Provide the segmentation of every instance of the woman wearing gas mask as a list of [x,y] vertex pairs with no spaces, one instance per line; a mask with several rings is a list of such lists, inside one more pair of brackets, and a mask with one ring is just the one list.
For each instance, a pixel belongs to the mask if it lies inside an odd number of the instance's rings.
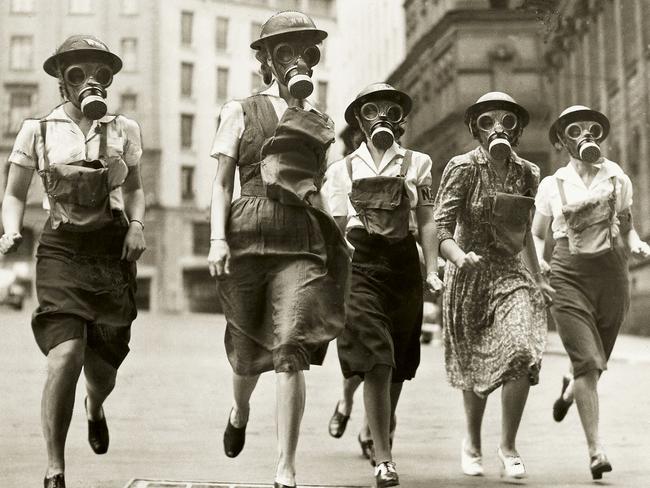
[[588,445],[591,475],[595,479],[601,479],[603,473],[612,470],[599,439],[599,407],[597,385],[601,374],[605,370],[618,333],[627,313],[630,299],[627,253],[640,257],[650,257],[650,247],[640,239],[633,225],[631,212],[633,189],[630,179],[617,164],[601,156],[599,145],[608,135],[610,125],[606,115],[578,104],[564,110],[550,128],[549,139],[557,149],[565,148],[569,155],[568,163],[542,181],[536,199],[536,210],[532,230],[540,262],[548,270],[548,265],[542,260],[546,231],[550,222],[555,242],[550,267],[550,284],[558,292],[551,311],[562,341],[571,361],[573,375],[563,378],[561,394],[552,409],[555,421],[561,421],[575,398]]
[[34,171],[39,171],[46,192],[44,206],[50,211],[37,249],[36,288],[39,305],[32,318],[32,327],[38,346],[47,357],[47,377],[42,400],[42,423],[48,455],[48,465],[44,482],[46,488],[64,488],[64,448],[75,399],[75,389],[82,367],[85,373],[87,394],[84,401],[88,422],[88,440],[95,454],[105,454],[109,445],[109,434],[102,404],[114,387],[117,370],[129,351],[130,327],[136,316],[135,294],[135,262],[145,249],[143,222],[145,205],[139,167],[142,151],[139,125],[123,116],[107,116],[105,98],[113,77],[122,67],[122,61],[95,37],[85,35],[69,37],[43,65],[45,72],[58,79],[64,102],[41,120],[26,120],[19,131],[9,160],[11,164],[2,209],[2,219],[5,233],[0,240],[0,251],[5,254],[18,248],[28,188]]
[[419,232],[426,261],[426,284],[437,295],[443,286],[437,275],[437,244],[431,194],[431,160],[427,155],[402,148],[394,140],[413,103],[408,95],[383,82],[367,86],[346,109],[345,118],[351,127],[359,127],[366,139],[355,152],[330,166],[327,175],[327,190],[329,207],[353,248],[351,288],[346,307],[346,328],[337,340],[339,359],[344,376],[348,378],[359,376],[364,379],[364,405],[373,442],[376,486],[380,488],[400,485],[391,451],[391,426],[404,380],[414,378],[419,363],[423,300],[422,277],[414,233]]
[[[343,329],[344,299],[349,263],[345,242],[330,215],[323,211],[319,192],[326,165],[326,152],[334,138],[333,123],[329,117],[313,108],[305,99],[312,91],[311,73],[320,56],[318,45],[328,34],[317,29],[310,18],[301,12],[286,11],[274,15],[263,25],[260,37],[250,45],[261,64],[264,81],[271,86],[263,93],[223,105],[212,154],[219,161],[213,187],[211,218],[211,247],[208,259],[211,274],[217,276],[219,293],[227,321],[225,340],[227,354],[233,370],[234,403],[228,418],[223,440],[226,456],[235,457],[243,450],[249,413],[249,402],[260,373],[271,370],[276,372],[277,422],[279,456],[275,478],[275,488],[295,487],[295,456],[301,418],[305,407],[305,384],[303,371],[313,364],[322,364],[328,343]],[[235,169],[240,175],[241,197],[231,203]]]
[[466,475],[477,476],[483,474],[481,443],[481,425],[488,395],[502,386],[502,433],[497,453],[502,469],[502,476],[515,479],[526,477],[526,470],[514,444],[530,386],[537,383],[546,334],[545,294],[550,300],[551,291],[540,273],[530,229],[534,199],[539,180],[539,168],[518,156],[513,150],[529,120],[528,112],[505,93],[491,92],[480,97],[465,113],[465,121],[473,137],[480,142],[479,147],[465,154],[452,158],[445,168],[435,203],[435,215],[441,254],[447,261],[443,302],[443,321],[446,368],[450,385],[462,390],[468,431],[461,447],[461,468]]

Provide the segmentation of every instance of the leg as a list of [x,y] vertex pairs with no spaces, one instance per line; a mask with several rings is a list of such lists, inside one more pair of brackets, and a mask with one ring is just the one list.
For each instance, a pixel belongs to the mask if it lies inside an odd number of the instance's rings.
[[365,374],[364,385],[364,401],[368,422],[374,443],[375,453],[375,459],[377,464],[388,461],[392,461],[389,439],[390,424],[391,418],[391,408],[390,383],[392,372],[392,367],[385,365],[376,365],[373,369]]
[[483,417],[487,401],[487,398],[482,398],[477,395],[471,390],[463,390],[463,399],[467,425],[466,440],[466,448],[470,451],[467,453],[477,456],[481,454],[481,429]]
[[41,419],[48,457],[48,465],[46,477],[50,477],[57,473],[64,473],[65,466],[64,457],[65,443],[74,405],[76,385],[84,362],[84,354],[85,344],[84,339],[74,339],[63,342],[51,349],[47,356],[47,377],[42,396],[41,411]]
[[104,417],[102,405],[105,400],[112,391],[115,385],[117,370],[94,352],[90,348],[86,347],[84,365],[84,372],[86,381],[87,397],[86,409],[89,420],[100,420]]
[[600,443],[598,427],[599,427],[599,403],[597,387],[600,371],[596,370],[592,370],[574,379],[575,385],[574,390],[576,403],[587,442],[590,457],[602,451],[602,447]]
[[239,428],[245,427],[248,421],[250,406],[250,399],[258,381],[260,375],[247,376],[243,376],[233,373],[233,404],[230,416],[230,421],[234,427]]
[[305,396],[306,392],[304,375],[303,371],[295,371],[291,372],[276,372],[276,407],[279,459],[276,474],[276,481],[288,486],[295,486],[295,457],[299,435],[300,426],[305,406]]
[[392,444],[396,427],[396,411],[403,385],[403,382],[397,382],[391,384],[390,392],[391,404],[390,434],[390,438],[391,448],[392,450]]
[[351,412],[355,393],[359,386],[363,380],[360,376],[354,376],[348,378],[344,378],[343,383],[343,397],[339,401],[338,406],[338,410],[341,414],[349,416]]
[[526,402],[530,386],[529,380],[527,376],[523,376],[515,380],[510,381],[504,384],[502,390],[502,419],[501,450],[505,456],[518,456],[516,449],[516,437]]

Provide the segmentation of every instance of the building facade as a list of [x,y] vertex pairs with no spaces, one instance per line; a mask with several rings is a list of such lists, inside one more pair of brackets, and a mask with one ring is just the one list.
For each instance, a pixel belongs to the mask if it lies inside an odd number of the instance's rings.
[[549,117],[549,108],[546,85],[541,64],[544,50],[542,22],[534,11],[523,8],[522,2],[506,2],[447,0],[405,0],[407,56],[389,77],[388,82],[410,94],[414,101],[414,107],[408,118],[404,142],[407,146],[429,154],[433,161],[434,190],[439,183],[444,167],[452,156],[466,152],[477,145],[463,121],[465,109],[487,91],[503,91],[511,95],[531,113],[531,121],[515,150],[523,157],[539,165],[543,174],[547,174],[550,148],[545,135]]
[[[634,188],[633,213],[637,230],[647,241],[650,237],[650,111],[649,79],[650,35],[650,3],[644,0],[589,0],[575,1],[561,0],[556,2],[544,58],[553,117],[566,107],[575,104],[587,105],[606,114],[611,121],[611,132],[603,147],[606,157],[618,163],[630,177]],[[636,261],[631,263],[632,285],[632,300],[631,313],[627,326],[628,330],[648,335],[647,318],[650,313],[650,260],[644,262]],[[551,162],[554,170],[568,159],[565,154],[557,154]]]
[[[143,307],[163,311],[217,311],[219,307],[213,279],[209,277],[206,260],[209,247],[209,206],[216,161],[209,156],[221,106],[229,99],[245,97],[262,87],[257,63],[248,44],[259,35],[263,23],[273,12],[298,8],[312,16],[318,27],[337,35],[337,13],[335,0],[124,0],[110,2],[99,0],[0,0],[0,42],[7,54],[0,63],[1,114],[0,119],[0,160],[3,166],[0,188],[4,189],[7,170],[6,160],[23,117],[43,116],[60,101],[57,82],[42,71],[42,63],[68,35],[80,33],[92,33],[107,43],[124,61],[124,67],[109,89],[109,112],[131,116],[141,124],[145,152],[141,161],[148,208],[145,225],[148,248],[139,264],[139,301]],[[35,176],[25,220],[25,242],[20,254],[7,257],[8,261],[31,261],[36,241],[46,215],[40,206],[42,197],[40,181]],[[314,76],[315,92],[312,98],[318,106],[333,113],[343,113],[330,89],[331,57],[326,39],[321,62]]]

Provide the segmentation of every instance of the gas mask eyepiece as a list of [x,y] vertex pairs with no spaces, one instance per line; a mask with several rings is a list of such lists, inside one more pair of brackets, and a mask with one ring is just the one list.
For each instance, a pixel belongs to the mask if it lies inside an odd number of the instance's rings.
[[390,101],[373,101],[364,103],[361,107],[359,113],[362,125],[365,131],[369,136],[374,146],[381,150],[385,150],[392,146],[395,140],[395,129],[399,123],[403,120],[404,116],[403,108],[397,103]]
[[287,86],[291,95],[295,98],[300,99],[306,99],[313,91],[314,87],[311,77],[313,71],[312,68],[319,62],[321,55],[319,48],[312,44],[302,44],[283,42],[274,47],[272,55],[272,61],[276,69],[276,71]]
[[64,80],[67,85],[75,91],[80,108],[85,117],[90,119],[97,120],[103,117],[107,112],[107,107],[105,99],[106,95],[106,88],[112,83],[113,77],[113,73],[111,69],[105,66],[101,65],[95,67],[94,72],[91,66],[77,65],[71,65],[64,70]]
[[574,147],[577,152],[577,156],[583,161],[593,164],[600,160],[601,156],[600,146],[595,141],[601,138],[603,134],[603,127],[599,123],[591,121],[578,121],[570,124],[566,127],[564,133],[570,145]]
[[481,136],[481,141],[486,141],[488,151],[491,157],[497,160],[504,160],[511,154],[512,148],[510,140],[514,139],[518,123],[516,115],[511,112],[503,110],[496,110],[481,114],[476,120],[476,124]]

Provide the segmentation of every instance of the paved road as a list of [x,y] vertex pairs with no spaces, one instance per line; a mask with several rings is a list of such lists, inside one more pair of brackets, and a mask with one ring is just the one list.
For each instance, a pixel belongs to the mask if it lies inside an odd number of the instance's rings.
[[[242,454],[232,461],[224,456],[220,442],[231,400],[229,369],[223,350],[223,317],[200,315],[163,316],[142,314],[133,330],[132,351],[119,373],[117,387],[105,406],[111,431],[111,445],[108,455],[96,456],[88,448],[82,401],[77,401],[67,447],[68,487],[122,488],[131,477],[224,481],[270,482],[274,471],[274,375],[264,375],[253,398],[247,445]],[[484,428],[484,454],[487,476],[481,479],[468,478],[459,473],[458,461],[463,422],[460,394],[445,383],[442,351],[438,346],[423,346],[423,360],[417,378],[406,385],[398,414],[399,422],[394,453],[404,487],[501,487],[495,451],[499,436],[500,408],[498,392],[489,401]],[[0,310],[0,390],[0,487],[40,487],[46,458],[39,423],[39,405],[45,362],[33,341],[27,314]],[[623,337],[601,385],[603,435],[615,472],[606,478],[609,487],[650,487],[650,340]],[[553,423],[550,409],[567,362],[554,335],[542,369],[541,384],[532,390],[520,433],[519,448],[530,474],[526,487],[571,487],[592,485],[587,466],[587,456],[576,410],[572,410],[563,424]],[[338,441],[327,436],[326,425],[339,393],[340,378],[334,348],[323,366],[308,372],[308,402],[299,449],[299,483],[308,484],[371,485],[371,467],[360,456],[355,437],[361,421],[360,403],[355,406],[347,433]],[[83,387],[80,383],[77,399],[83,398]]]

